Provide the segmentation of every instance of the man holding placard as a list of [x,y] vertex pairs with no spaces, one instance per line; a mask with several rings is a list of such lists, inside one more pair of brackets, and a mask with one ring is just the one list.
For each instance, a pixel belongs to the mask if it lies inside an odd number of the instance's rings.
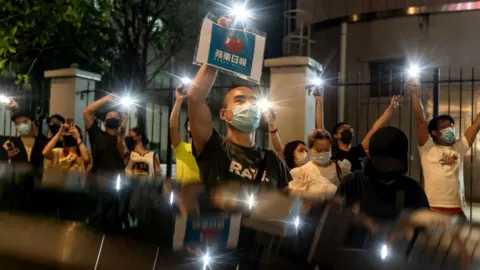
[[[193,150],[200,170],[201,178],[212,196],[214,205],[219,209],[225,209],[233,206],[225,202],[224,197],[216,188],[226,183],[238,183],[255,187],[266,187],[282,189],[286,188],[291,179],[291,175],[281,159],[272,150],[262,149],[255,145],[255,132],[260,124],[261,113],[258,104],[259,98],[255,92],[247,87],[238,87],[230,90],[225,97],[219,117],[227,123],[227,134],[225,138],[221,136],[212,128],[212,115],[206,101],[208,95],[217,75],[219,68],[204,63],[201,67],[187,91],[188,103],[188,112],[193,142]],[[246,229],[242,228],[239,239],[238,249],[249,251],[252,250],[255,237],[255,233]],[[256,269],[258,263],[251,261],[245,261],[240,264],[240,269]],[[220,18],[218,27],[228,27],[231,23],[230,19]]]

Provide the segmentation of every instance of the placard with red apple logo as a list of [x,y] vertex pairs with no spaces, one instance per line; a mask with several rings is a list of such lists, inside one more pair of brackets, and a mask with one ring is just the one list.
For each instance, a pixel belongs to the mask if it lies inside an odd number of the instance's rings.
[[203,23],[196,55],[195,60],[199,63],[206,63],[236,76],[259,83],[261,75],[261,71],[263,66],[263,57],[265,46],[265,37],[248,31],[237,29],[226,28],[213,22],[212,20],[206,18]]

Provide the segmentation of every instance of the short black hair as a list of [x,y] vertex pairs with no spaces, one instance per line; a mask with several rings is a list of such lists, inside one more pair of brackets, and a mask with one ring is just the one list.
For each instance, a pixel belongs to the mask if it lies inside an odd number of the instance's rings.
[[442,115],[435,117],[429,121],[428,126],[428,131],[431,137],[434,138],[432,134],[432,132],[438,130],[438,122],[441,121],[446,120],[450,122],[454,125],[455,123],[453,118],[449,115]]
[[334,136],[337,132],[340,127],[344,125],[350,125],[346,122],[340,122],[336,124],[332,130],[332,133],[330,133]]
[[312,148],[316,140],[319,140],[326,139],[331,142],[332,142],[332,138],[330,134],[327,130],[323,129],[313,129],[308,135],[308,148]]
[[55,119],[59,120],[62,124],[65,123],[65,118],[58,114],[53,114],[55,115],[50,116],[48,119],[47,123],[49,123],[51,119]]
[[298,140],[287,143],[285,146],[283,152],[286,164],[289,169],[294,169],[296,166],[294,160],[294,154],[295,150],[300,144],[306,146],[304,142],[299,140]]
[[138,127],[135,127],[129,130],[132,131],[138,136],[141,136],[141,140],[143,145],[145,146],[149,144],[149,140],[148,140],[145,132],[142,128]]
[[21,117],[25,117],[31,120],[31,121],[35,121],[35,114],[33,112],[25,110],[17,110],[11,117],[11,121],[14,122],[15,122],[16,119]]
[[121,118],[122,116],[121,112],[119,108],[113,108],[105,111],[96,112],[95,115],[95,116],[102,121],[105,121],[106,115],[111,112],[113,112],[117,113]]

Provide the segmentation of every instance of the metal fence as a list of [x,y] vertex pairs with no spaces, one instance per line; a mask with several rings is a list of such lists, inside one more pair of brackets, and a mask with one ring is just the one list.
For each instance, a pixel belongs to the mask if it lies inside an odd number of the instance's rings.
[[[49,81],[39,82],[27,89],[19,86],[14,83],[14,79],[8,78],[0,78],[0,94],[12,98],[19,104],[20,108],[27,110],[35,114],[37,119],[40,120],[45,119],[49,113],[50,85]],[[11,110],[8,109],[7,104],[0,104],[0,137],[3,138],[13,136],[17,136],[17,132],[14,124],[11,120]]]
[[[392,95],[404,95],[404,101],[402,105],[392,117],[388,124],[402,129],[409,138],[409,176],[421,182],[423,181],[417,143],[417,134],[416,125],[412,111],[412,102],[410,93],[406,87],[406,76],[403,69],[381,70],[376,69],[370,72],[348,73],[345,79],[345,120],[350,123],[356,131],[356,142],[360,143],[372,125],[389,105]],[[448,114],[454,118],[456,133],[461,136],[471,124],[479,112],[480,93],[480,72],[473,68],[465,69],[458,69],[427,69],[422,71],[421,78],[421,86],[422,99],[428,120],[437,115]],[[464,165],[464,180],[467,199],[474,201],[480,201],[479,183],[474,180],[479,178],[480,171],[475,169],[480,165],[479,146],[479,136],[465,158]]]

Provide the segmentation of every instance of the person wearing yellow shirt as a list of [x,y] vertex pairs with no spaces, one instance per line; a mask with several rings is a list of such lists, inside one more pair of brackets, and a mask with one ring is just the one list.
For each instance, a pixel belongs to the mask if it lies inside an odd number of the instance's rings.
[[182,104],[185,98],[184,87],[181,83],[175,90],[175,94],[176,100],[170,116],[170,123],[169,130],[173,149],[174,149],[176,161],[176,175],[175,179],[177,183],[181,185],[181,201],[177,202],[188,212],[198,212],[198,205],[196,197],[203,189],[203,183],[201,182],[199,170],[196,160],[192,152],[192,142],[188,118],[185,123],[185,129],[189,138],[188,143],[181,139],[179,132],[179,116]]
[[188,118],[185,123],[185,128],[190,141],[186,142],[180,138],[178,123],[179,121],[179,116],[182,104],[185,97],[185,93],[181,93],[184,85],[180,84],[175,91],[176,100],[170,116],[170,128],[169,128],[172,145],[175,153],[176,161],[176,182],[182,184],[187,184],[200,183],[199,169],[192,151],[191,137],[190,132]]

